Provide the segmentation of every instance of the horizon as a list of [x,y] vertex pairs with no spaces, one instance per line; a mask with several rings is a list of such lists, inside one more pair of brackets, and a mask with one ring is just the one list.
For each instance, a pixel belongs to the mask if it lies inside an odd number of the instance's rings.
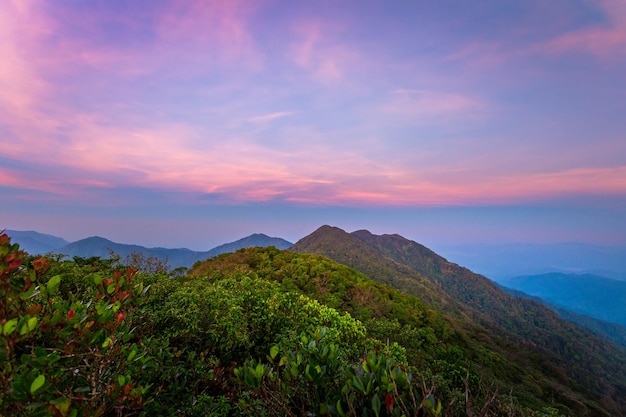
[[626,3],[620,0],[582,1],[548,3],[539,0],[470,4],[457,0],[433,3],[360,1],[303,3],[284,1],[221,1],[51,2],[8,0],[0,8],[0,128],[0,228],[38,231],[74,241],[91,234],[148,247],[184,247],[199,251],[258,232],[295,242],[325,223],[350,231],[366,229],[376,234],[395,233],[430,247],[447,244],[579,242],[610,246],[626,246],[626,127],[622,116],[626,103]]
[[466,248],[474,246],[486,248],[489,247],[504,247],[509,246],[513,247],[534,246],[558,246],[562,245],[585,246],[606,248],[621,249],[626,250],[626,245],[620,244],[601,244],[588,242],[574,241],[546,242],[525,242],[521,241],[499,242],[441,242],[430,245],[397,232],[374,233],[367,229],[359,228],[361,229],[347,230],[331,224],[324,224],[319,226],[307,233],[294,239],[261,231],[254,232],[225,240],[206,248],[196,248],[188,246],[169,246],[157,245],[155,246],[143,244],[133,241],[122,241],[111,238],[105,235],[100,235],[96,234],[70,239],[66,238],[65,236],[52,234],[36,230],[18,230],[6,228],[0,230],[0,232],[8,232],[10,237],[10,232],[27,233],[34,233],[50,237],[63,239],[70,244],[93,238],[98,238],[110,241],[115,244],[143,246],[147,249],[187,249],[196,252],[204,252],[212,250],[220,246],[228,244],[257,235],[263,235],[270,238],[275,238],[282,239],[292,244],[296,243],[300,240],[315,232],[320,228],[325,226],[336,227],[348,233],[364,230],[377,235],[390,235],[397,234],[409,240],[417,243],[437,252],[440,250],[452,250]]

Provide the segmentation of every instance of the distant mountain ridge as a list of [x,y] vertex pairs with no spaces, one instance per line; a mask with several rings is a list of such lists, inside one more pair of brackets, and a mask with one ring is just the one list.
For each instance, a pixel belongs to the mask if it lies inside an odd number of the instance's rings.
[[571,311],[611,323],[616,323],[626,327],[626,282],[611,279],[591,274],[574,274],[551,273],[538,275],[521,276],[502,281],[501,285],[538,297],[547,302]]
[[70,243],[70,242],[59,237],[34,231],[22,231],[6,230],[6,233],[11,237],[13,241],[19,243],[22,249],[34,254],[42,254],[55,251],[53,250],[60,248]]
[[563,318],[580,326],[590,330],[595,333],[618,343],[626,347],[626,327],[616,323],[612,323],[594,318],[590,316],[577,313],[569,309],[555,305],[541,298],[531,295],[519,290],[501,286],[502,290],[517,297],[530,299],[542,303],[557,313]]
[[194,251],[184,248],[171,249],[158,247],[152,248],[137,245],[117,243],[102,237],[94,236],[79,240],[71,243],[61,238],[32,231],[27,232],[7,230],[7,234],[27,252],[33,254],[43,254],[48,253],[61,254],[69,256],[91,257],[96,256],[103,258],[109,258],[111,251],[124,258],[134,253],[141,253],[147,257],[153,256],[163,261],[167,261],[168,265],[173,268],[181,267],[190,267],[196,262],[224,253],[235,251],[242,248],[254,246],[274,246],[280,249],[286,249],[292,246],[292,243],[277,237],[272,237],[262,234],[256,233],[238,240],[218,246],[208,251]]
[[479,243],[467,244],[441,245],[435,248],[439,254],[454,262],[462,265],[499,283],[517,276],[536,275],[556,272],[561,273],[589,273],[619,280],[626,280],[626,246],[606,246],[584,243],[568,242],[570,243],[544,244],[516,243],[500,244],[483,244]]

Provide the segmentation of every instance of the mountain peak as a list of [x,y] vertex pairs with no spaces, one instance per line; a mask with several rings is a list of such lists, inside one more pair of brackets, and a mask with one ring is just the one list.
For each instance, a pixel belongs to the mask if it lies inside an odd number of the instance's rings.
[[103,237],[97,236],[91,236],[77,241],[72,243],[85,242],[85,243],[89,242],[99,242],[112,243],[116,243],[109,239]]
[[34,231],[23,231],[7,230],[5,231],[15,242],[19,243],[22,249],[31,254],[41,254],[50,253],[68,244],[69,242],[61,238],[55,236]]
[[436,306],[446,305],[452,302],[451,298],[436,285],[407,266],[400,263],[377,250],[365,241],[356,236],[366,237],[376,237],[366,230],[359,231],[357,235],[346,232],[340,228],[325,225],[300,240],[289,249],[294,252],[321,255],[356,269],[382,283],[404,290],[411,288],[412,294],[419,293],[423,300]]
[[292,243],[281,238],[271,237],[262,233],[256,233],[229,243],[221,245],[212,249],[206,253],[207,257],[215,256],[223,253],[232,252],[242,248],[259,246],[263,247],[274,246],[279,249],[286,249],[292,246]]

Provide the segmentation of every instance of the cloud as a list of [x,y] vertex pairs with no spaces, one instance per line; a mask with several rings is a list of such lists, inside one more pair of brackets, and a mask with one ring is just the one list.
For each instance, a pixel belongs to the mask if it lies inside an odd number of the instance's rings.
[[279,119],[290,116],[294,114],[294,112],[288,112],[282,111],[284,112],[276,112],[252,117],[245,119],[245,121],[255,123],[261,123],[273,121]]
[[384,113],[397,116],[416,124],[445,122],[453,118],[471,119],[476,117],[486,110],[486,104],[468,95],[438,91],[417,89],[407,89],[401,88],[390,91],[386,101],[382,104],[378,110]]
[[43,59],[37,53],[44,39],[54,30],[54,25],[39,9],[40,4],[36,1],[9,1],[4,4],[0,13],[0,55],[2,59],[0,63],[0,123],[26,116],[34,105],[38,103],[52,87],[40,77],[36,65],[41,63]]
[[324,20],[318,19],[310,19],[296,20],[291,26],[292,34],[289,51],[289,60],[308,73],[310,77],[319,83],[326,85],[332,85],[346,81],[346,75],[353,76],[371,63],[365,58],[358,47],[342,40],[342,34],[346,29],[344,22],[328,18]]
[[[213,195],[221,202],[284,201],[320,205],[409,205],[472,204],[544,198],[557,194],[625,194],[625,168],[583,168],[585,160],[564,161],[557,170],[553,158],[526,173],[508,174],[534,158],[534,148],[512,156],[492,151],[518,146],[509,139],[496,144],[479,138],[508,135],[473,130],[472,136],[448,138],[449,126],[485,120],[495,106],[489,99],[489,86],[470,86],[471,71],[461,70],[457,79],[420,67],[431,57],[412,53],[418,44],[387,52],[398,38],[380,38],[375,54],[338,17],[288,18],[285,40],[258,36],[261,2],[179,1],[160,3],[130,18],[105,1],[94,10],[35,1],[8,2],[0,14],[0,106],[1,154],[24,164],[20,169],[0,169],[0,184],[98,204],[128,187],[187,196]],[[603,2],[612,17],[607,26],[579,29],[553,38],[542,46],[552,54],[580,48],[603,54],[622,51],[624,20],[619,2]],[[506,62],[506,43],[462,40],[458,54],[446,55],[446,47],[433,56],[439,62],[475,60],[487,67]],[[502,158],[473,171],[470,161]],[[505,74],[519,86],[518,71]],[[599,165],[607,150],[604,146],[596,159]],[[475,78],[488,78],[494,73],[488,71]],[[115,30],[127,31],[127,36],[116,36]],[[96,190],[109,190],[100,198]],[[119,205],[127,196],[118,194]]]
[[587,27],[576,29],[555,37],[537,46],[537,50],[545,53],[554,54],[562,54],[573,51],[581,51],[589,53],[597,57],[610,60],[621,60],[626,54],[626,2],[619,0],[603,0],[597,2],[604,13],[607,21],[601,25],[597,24],[591,27]]

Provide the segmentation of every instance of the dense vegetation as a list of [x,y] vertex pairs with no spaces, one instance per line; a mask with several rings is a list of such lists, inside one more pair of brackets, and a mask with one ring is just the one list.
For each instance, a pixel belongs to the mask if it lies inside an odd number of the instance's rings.
[[[475,344],[500,353],[508,361],[520,365],[526,372],[534,375],[531,379],[525,378],[521,383],[524,388],[536,387],[528,394],[528,398],[547,394],[570,406],[576,415],[595,414],[622,415],[626,413],[626,352],[613,344],[560,318],[557,314],[536,302],[511,296],[505,293],[489,280],[455,264],[449,262],[423,246],[397,235],[376,236],[366,231],[359,231],[349,234],[338,228],[324,226],[296,243],[290,250],[298,252],[320,254],[356,269],[379,281],[421,298],[431,296],[433,286],[443,290],[453,301],[438,304],[439,309],[455,318],[459,326],[468,330],[469,339]],[[498,372],[499,377],[515,384],[515,377],[525,374],[505,372]],[[477,334],[473,328],[480,325],[485,331]]]
[[[355,270],[322,257],[282,251],[275,248],[249,248],[196,264],[186,276],[176,276],[157,262],[137,257],[128,260],[91,258],[33,258],[20,251],[5,234],[0,234],[0,359],[3,364],[0,374],[0,416],[105,416],[134,415],[227,416],[266,415],[270,416],[333,415],[375,416],[426,415],[461,416],[538,416],[583,415],[568,402],[559,400],[541,381],[544,375],[527,370],[474,338],[492,339],[485,330],[443,314],[423,300],[369,279]],[[604,415],[600,407],[591,408],[588,402],[580,405],[588,415]]]

